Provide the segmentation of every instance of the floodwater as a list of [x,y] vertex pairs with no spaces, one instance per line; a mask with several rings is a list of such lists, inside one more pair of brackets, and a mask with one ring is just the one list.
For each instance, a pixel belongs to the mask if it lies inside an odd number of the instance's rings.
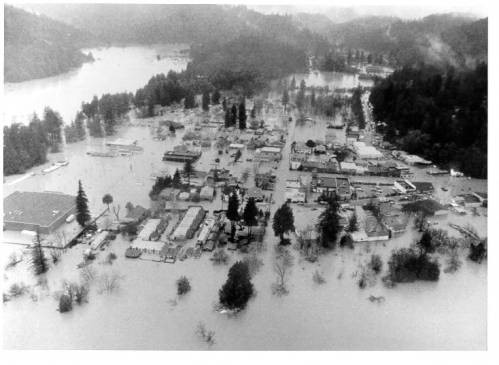
[[[462,266],[454,275],[442,272],[438,282],[405,284],[389,289],[383,286],[379,276],[374,286],[359,290],[355,274],[374,252],[381,255],[385,263],[381,277],[386,271],[386,262],[392,249],[410,245],[418,236],[411,228],[403,235],[384,243],[357,244],[354,250],[337,250],[321,257],[316,263],[308,263],[292,250],[295,259],[287,284],[290,294],[279,297],[272,294],[271,287],[276,278],[273,268],[274,247],[277,242],[269,225],[264,241],[264,251],[259,254],[264,264],[252,279],[256,292],[245,310],[232,318],[213,309],[230,265],[245,255],[231,252],[229,265],[216,266],[209,260],[210,254],[204,253],[199,260],[193,258],[171,264],[125,259],[124,252],[128,244],[120,236],[91,264],[98,273],[113,272],[122,275],[119,289],[109,294],[99,292],[97,284],[92,285],[88,304],[74,307],[71,313],[59,314],[53,294],[61,288],[62,279],[77,280],[79,276],[76,266],[82,259],[82,252],[87,247],[77,246],[64,253],[60,262],[47,273],[48,290],[36,286],[33,299],[28,295],[4,303],[3,346],[9,349],[61,349],[248,350],[480,350],[486,349],[487,299],[487,266],[474,264],[464,259],[466,252],[461,252]],[[18,190],[36,191],[53,190],[75,194],[78,179],[82,179],[93,213],[103,209],[102,196],[109,192],[122,207],[127,201],[148,206],[148,193],[153,182],[149,174],[166,168],[171,172],[182,165],[161,162],[162,153],[180,143],[183,132],[165,141],[153,141],[150,127],[133,122],[131,126],[121,128],[117,137],[137,139],[144,152],[129,157],[101,158],[88,156],[84,152],[102,147],[105,139],[93,139],[66,146],[64,152],[49,156],[51,160],[67,157],[71,164],[50,174],[30,177],[9,186],[20,177],[9,177],[4,185],[5,194]],[[481,216],[456,216],[451,213],[437,224],[448,230],[447,222],[473,225],[481,235],[486,236],[487,224],[484,209],[480,209]],[[301,173],[289,171],[286,156],[275,172],[278,177],[271,213],[283,202],[285,180]],[[35,282],[24,262],[4,272],[4,288],[19,280],[31,285]],[[293,205],[296,227],[300,229],[315,222],[320,211]],[[215,343],[211,346],[202,341],[195,331],[199,321],[215,332]],[[192,291],[182,298],[177,298],[175,280],[185,274],[191,282]],[[316,130],[317,138],[327,130],[324,122],[313,126],[289,127],[298,140],[302,140],[305,129]],[[217,156],[214,148],[204,150],[202,158],[196,165],[197,169],[207,171]],[[453,182],[458,190],[467,184],[475,190],[486,190],[486,181],[460,179]],[[252,169],[252,164],[240,163],[229,166],[229,156],[224,154],[219,165],[231,168],[237,177],[244,168]],[[437,190],[449,183],[449,177],[431,177],[420,172],[421,179],[434,182]],[[320,270],[327,282],[322,285],[314,284],[312,277],[315,270]],[[119,257],[112,265],[103,263],[105,256],[112,251]],[[386,297],[383,303],[372,303],[367,299],[371,295]],[[220,199],[206,206],[210,210],[219,209]],[[2,245],[2,253],[12,250],[12,246]],[[250,152],[244,151],[241,160],[245,161]],[[194,121],[190,119],[187,129],[192,128]],[[289,153],[289,138],[284,153]]]
[[[81,107],[81,103],[90,101],[94,95],[100,96],[105,93],[134,92],[139,88],[144,86],[152,76],[161,73],[166,73],[170,70],[181,71],[187,66],[188,58],[179,52],[189,46],[179,45],[161,45],[148,47],[136,46],[101,48],[84,50],[85,53],[92,52],[95,62],[85,63],[79,68],[57,76],[18,83],[4,83],[4,98],[3,115],[4,125],[15,122],[26,123],[35,111],[40,117],[45,107],[49,106],[60,113],[64,121],[68,123],[75,117],[76,113]],[[160,61],[156,58],[160,54]]]

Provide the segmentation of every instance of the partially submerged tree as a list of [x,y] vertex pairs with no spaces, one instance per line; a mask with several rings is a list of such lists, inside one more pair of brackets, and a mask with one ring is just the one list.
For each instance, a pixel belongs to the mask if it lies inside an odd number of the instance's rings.
[[257,219],[258,209],[256,205],[254,197],[250,197],[247,202],[247,203],[243,212],[243,219],[245,224],[248,228],[248,238],[252,237],[251,236],[251,227],[256,225],[257,223]]
[[103,204],[106,204],[108,208],[108,211],[110,211],[110,204],[114,203],[113,202],[113,197],[109,194],[105,194],[102,199]]
[[177,287],[177,294],[180,296],[185,294],[191,290],[191,286],[189,281],[187,277],[183,276],[181,276],[177,281],[176,283]]
[[83,227],[89,222],[91,218],[88,206],[88,200],[82,186],[81,179],[78,184],[79,184],[78,191],[76,199],[76,219],[80,226]]
[[340,217],[338,213],[339,205],[337,199],[333,198],[334,199],[329,199],[328,204],[325,210],[320,214],[319,219],[318,228],[320,237],[321,245],[325,248],[335,248],[338,236],[341,231],[340,221]]
[[295,230],[294,221],[294,216],[292,210],[286,202],[279,208],[278,208],[274,215],[273,220],[273,225],[272,225],[275,235],[280,237],[280,244],[285,244],[284,235]]
[[34,274],[39,275],[43,274],[48,271],[48,263],[41,245],[41,241],[38,229],[36,235],[35,242],[34,246],[31,251],[31,259],[30,263]]
[[226,309],[237,310],[244,309],[247,303],[253,294],[253,285],[251,281],[250,273],[248,267],[245,263],[238,261],[229,269],[228,278],[224,285],[222,287],[219,292],[219,301]]
[[187,174],[188,182],[188,186],[190,186],[190,178],[193,173],[194,173],[194,169],[191,161],[190,160],[186,160],[184,164],[183,171],[186,176]]
[[348,232],[354,232],[358,231],[359,227],[358,226],[358,220],[356,212],[354,210],[354,213],[350,216],[347,229]]
[[228,207],[226,215],[227,217],[231,222],[232,231],[231,234],[231,241],[235,240],[234,239],[235,229],[235,222],[239,221],[240,220],[239,211],[239,201],[237,195],[233,192],[229,197]]
[[293,265],[293,258],[291,254],[287,248],[281,246],[277,246],[276,249],[275,259],[273,269],[277,277],[277,280],[272,287],[273,293],[279,295],[287,294],[288,292],[286,285],[288,275],[290,270]]
[[208,91],[204,91],[202,95],[202,108],[204,111],[208,111],[209,109],[210,96]]

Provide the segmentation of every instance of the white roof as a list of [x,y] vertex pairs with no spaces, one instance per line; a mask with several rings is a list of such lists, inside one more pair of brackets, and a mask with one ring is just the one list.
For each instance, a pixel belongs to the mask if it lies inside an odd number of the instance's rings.
[[261,152],[275,153],[279,153],[281,152],[281,148],[276,147],[272,147],[266,146],[268,147],[263,147],[259,150],[261,150]]
[[154,232],[161,221],[161,219],[149,219],[148,221],[138,235],[138,238],[145,240],[149,240],[150,235]]
[[161,241],[151,241],[143,240],[139,238],[137,238],[131,243],[130,247],[142,250],[150,250],[159,251],[164,247],[165,243]]
[[215,224],[215,219],[213,218],[208,218],[204,223],[201,231],[198,237],[198,241],[205,241],[210,233],[212,229]]
[[103,231],[99,233],[93,238],[91,245],[91,249],[96,249],[100,247],[100,246],[106,238],[108,233],[107,231]]
[[357,165],[355,163],[351,162],[341,162],[340,165],[341,169],[357,169]]
[[229,148],[242,149],[245,147],[243,144],[235,143],[231,143],[229,146]]
[[182,220],[175,230],[174,235],[175,238],[184,237],[187,233],[187,232],[191,227],[195,219],[199,213],[202,209],[202,207],[198,206],[193,206],[188,209]]
[[111,141],[106,142],[106,145],[134,145],[137,141],[138,140],[126,139],[122,138],[118,138],[117,140]]

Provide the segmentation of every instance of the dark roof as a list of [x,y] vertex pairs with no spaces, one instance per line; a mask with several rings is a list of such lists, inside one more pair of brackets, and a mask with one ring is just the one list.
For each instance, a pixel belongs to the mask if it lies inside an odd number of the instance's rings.
[[76,197],[74,196],[56,192],[21,192],[17,191],[4,199],[4,222],[13,222],[31,224],[35,224],[44,227],[49,227],[53,222],[66,214],[76,206]]
[[430,182],[412,182],[412,183],[416,188],[416,190],[424,192],[425,191],[433,191],[434,189],[433,184]]

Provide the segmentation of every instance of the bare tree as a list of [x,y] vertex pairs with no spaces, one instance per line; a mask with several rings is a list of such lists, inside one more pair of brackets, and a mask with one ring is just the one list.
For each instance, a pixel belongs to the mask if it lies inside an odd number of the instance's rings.
[[117,273],[103,273],[99,278],[99,283],[100,293],[105,292],[110,293],[118,289],[119,289],[120,283],[121,279],[122,281],[122,276]]
[[215,337],[215,332],[211,330],[208,330],[203,322],[199,322],[197,326],[196,332],[201,339],[211,346],[215,343],[214,335]]
[[276,281],[273,285],[272,289],[274,294],[279,295],[283,295],[288,293],[286,285],[288,275],[290,270],[293,265],[293,258],[291,254],[287,248],[280,246],[276,246],[276,252],[275,261],[273,267],[273,269],[277,277]]
[[119,221],[119,216],[120,210],[121,208],[119,204],[118,203],[117,208],[114,204],[113,207],[113,212],[115,216],[117,221]]

